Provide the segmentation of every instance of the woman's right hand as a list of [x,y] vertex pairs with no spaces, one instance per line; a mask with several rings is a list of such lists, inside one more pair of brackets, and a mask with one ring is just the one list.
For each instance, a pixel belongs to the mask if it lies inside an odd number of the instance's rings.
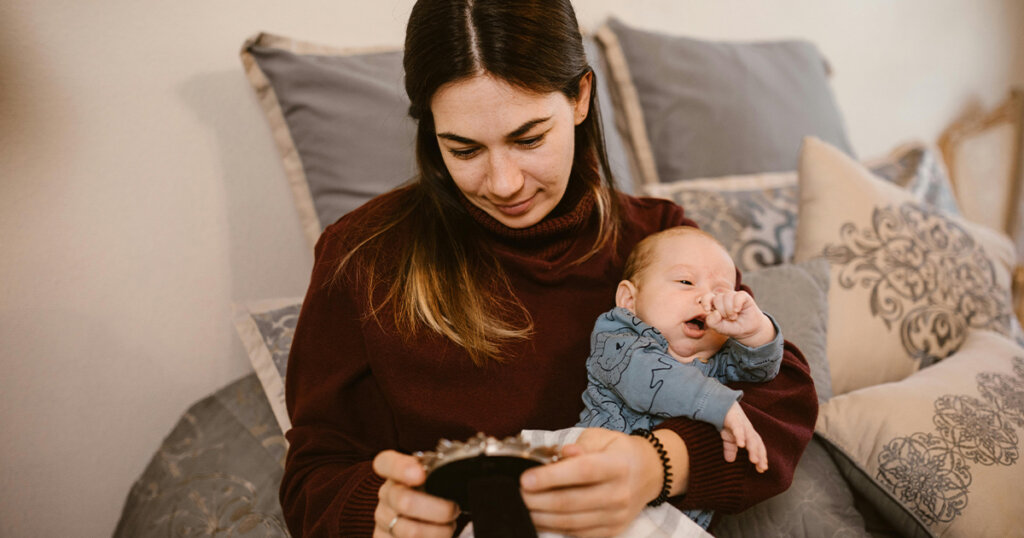
[[374,515],[375,523],[374,538],[411,536],[451,538],[455,530],[455,520],[460,513],[456,503],[412,489],[424,483],[426,475],[418,460],[414,457],[391,450],[386,450],[379,453],[373,460],[373,471],[386,480],[379,490],[379,501]]

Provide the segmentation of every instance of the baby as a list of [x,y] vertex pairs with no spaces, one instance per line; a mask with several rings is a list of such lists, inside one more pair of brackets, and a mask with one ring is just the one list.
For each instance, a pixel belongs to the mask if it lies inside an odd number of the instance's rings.
[[[765,382],[776,377],[783,354],[783,338],[775,320],[762,312],[748,292],[736,290],[736,268],[726,249],[710,235],[694,227],[676,227],[651,235],[640,242],[627,259],[624,277],[616,289],[616,308],[599,316],[591,336],[591,354],[587,360],[588,386],[583,395],[585,406],[578,426],[608,428],[628,433],[639,428],[650,429],[667,417],[685,416],[712,424],[721,431],[726,461],[734,461],[740,447],[746,448],[750,460],[761,473],[768,467],[764,444],[738,403],[743,392],[725,387],[724,382]],[[704,517],[688,514],[706,527],[711,513],[704,511]]]

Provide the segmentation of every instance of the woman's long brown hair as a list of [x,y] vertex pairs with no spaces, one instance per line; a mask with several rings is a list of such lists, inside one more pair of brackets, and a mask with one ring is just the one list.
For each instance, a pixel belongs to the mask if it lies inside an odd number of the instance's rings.
[[[418,122],[416,153],[419,174],[398,211],[382,222],[362,223],[362,239],[337,266],[336,278],[359,251],[359,285],[366,288],[374,317],[391,309],[396,327],[404,337],[412,337],[425,327],[464,347],[475,364],[503,360],[501,349],[508,342],[529,338],[533,330],[532,320],[516,296],[482,232],[459,200],[459,193],[442,159],[429,102],[443,84],[486,73],[535,93],[561,92],[571,100],[578,97],[581,78],[594,71],[588,65],[573,8],[567,0],[420,0],[414,5],[407,28],[404,61],[406,90],[411,102],[409,113]],[[595,79],[592,83],[588,118],[575,127],[575,152],[570,181],[583,181],[595,197],[601,227],[592,248],[577,264],[617,241],[620,217],[614,182],[606,156]],[[410,218],[413,223],[396,258],[381,259],[381,246],[387,245],[395,226]],[[587,169],[596,159],[602,170],[601,176]]]

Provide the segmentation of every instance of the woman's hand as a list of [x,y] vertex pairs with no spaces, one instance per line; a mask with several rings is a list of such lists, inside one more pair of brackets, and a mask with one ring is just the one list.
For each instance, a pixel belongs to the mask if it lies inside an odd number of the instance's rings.
[[373,461],[374,472],[386,480],[379,490],[379,501],[374,515],[376,526],[373,534],[374,538],[410,536],[451,538],[455,530],[455,520],[460,512],[454,502],[411,489],[424,483],[426,475],[418,459],[389,449],[378,454]]
[[656,451],[646,439],[600,428],[588,428],[574,444],[566,445],[563,449],[564,460],[529,470],[521,476],[523,498],[538,531],[550,531],[582,537],[611,536],[623,532],[647,504],[660,494],[663,482],[663,467]]

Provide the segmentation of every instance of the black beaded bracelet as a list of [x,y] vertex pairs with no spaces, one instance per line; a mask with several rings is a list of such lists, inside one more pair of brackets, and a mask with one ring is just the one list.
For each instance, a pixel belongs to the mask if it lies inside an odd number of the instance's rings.
[[662,489],[659,495],[653,500],[648,503],[648,506],[655,507],[660,505],[667,501],[671,487],[672,481],[672,475],[667,452],[662,444],[654,434],[649,430],[640,428],[632,431],[631,435],[643,437],[649,441],[656,450],[663,466],[663,480]]

